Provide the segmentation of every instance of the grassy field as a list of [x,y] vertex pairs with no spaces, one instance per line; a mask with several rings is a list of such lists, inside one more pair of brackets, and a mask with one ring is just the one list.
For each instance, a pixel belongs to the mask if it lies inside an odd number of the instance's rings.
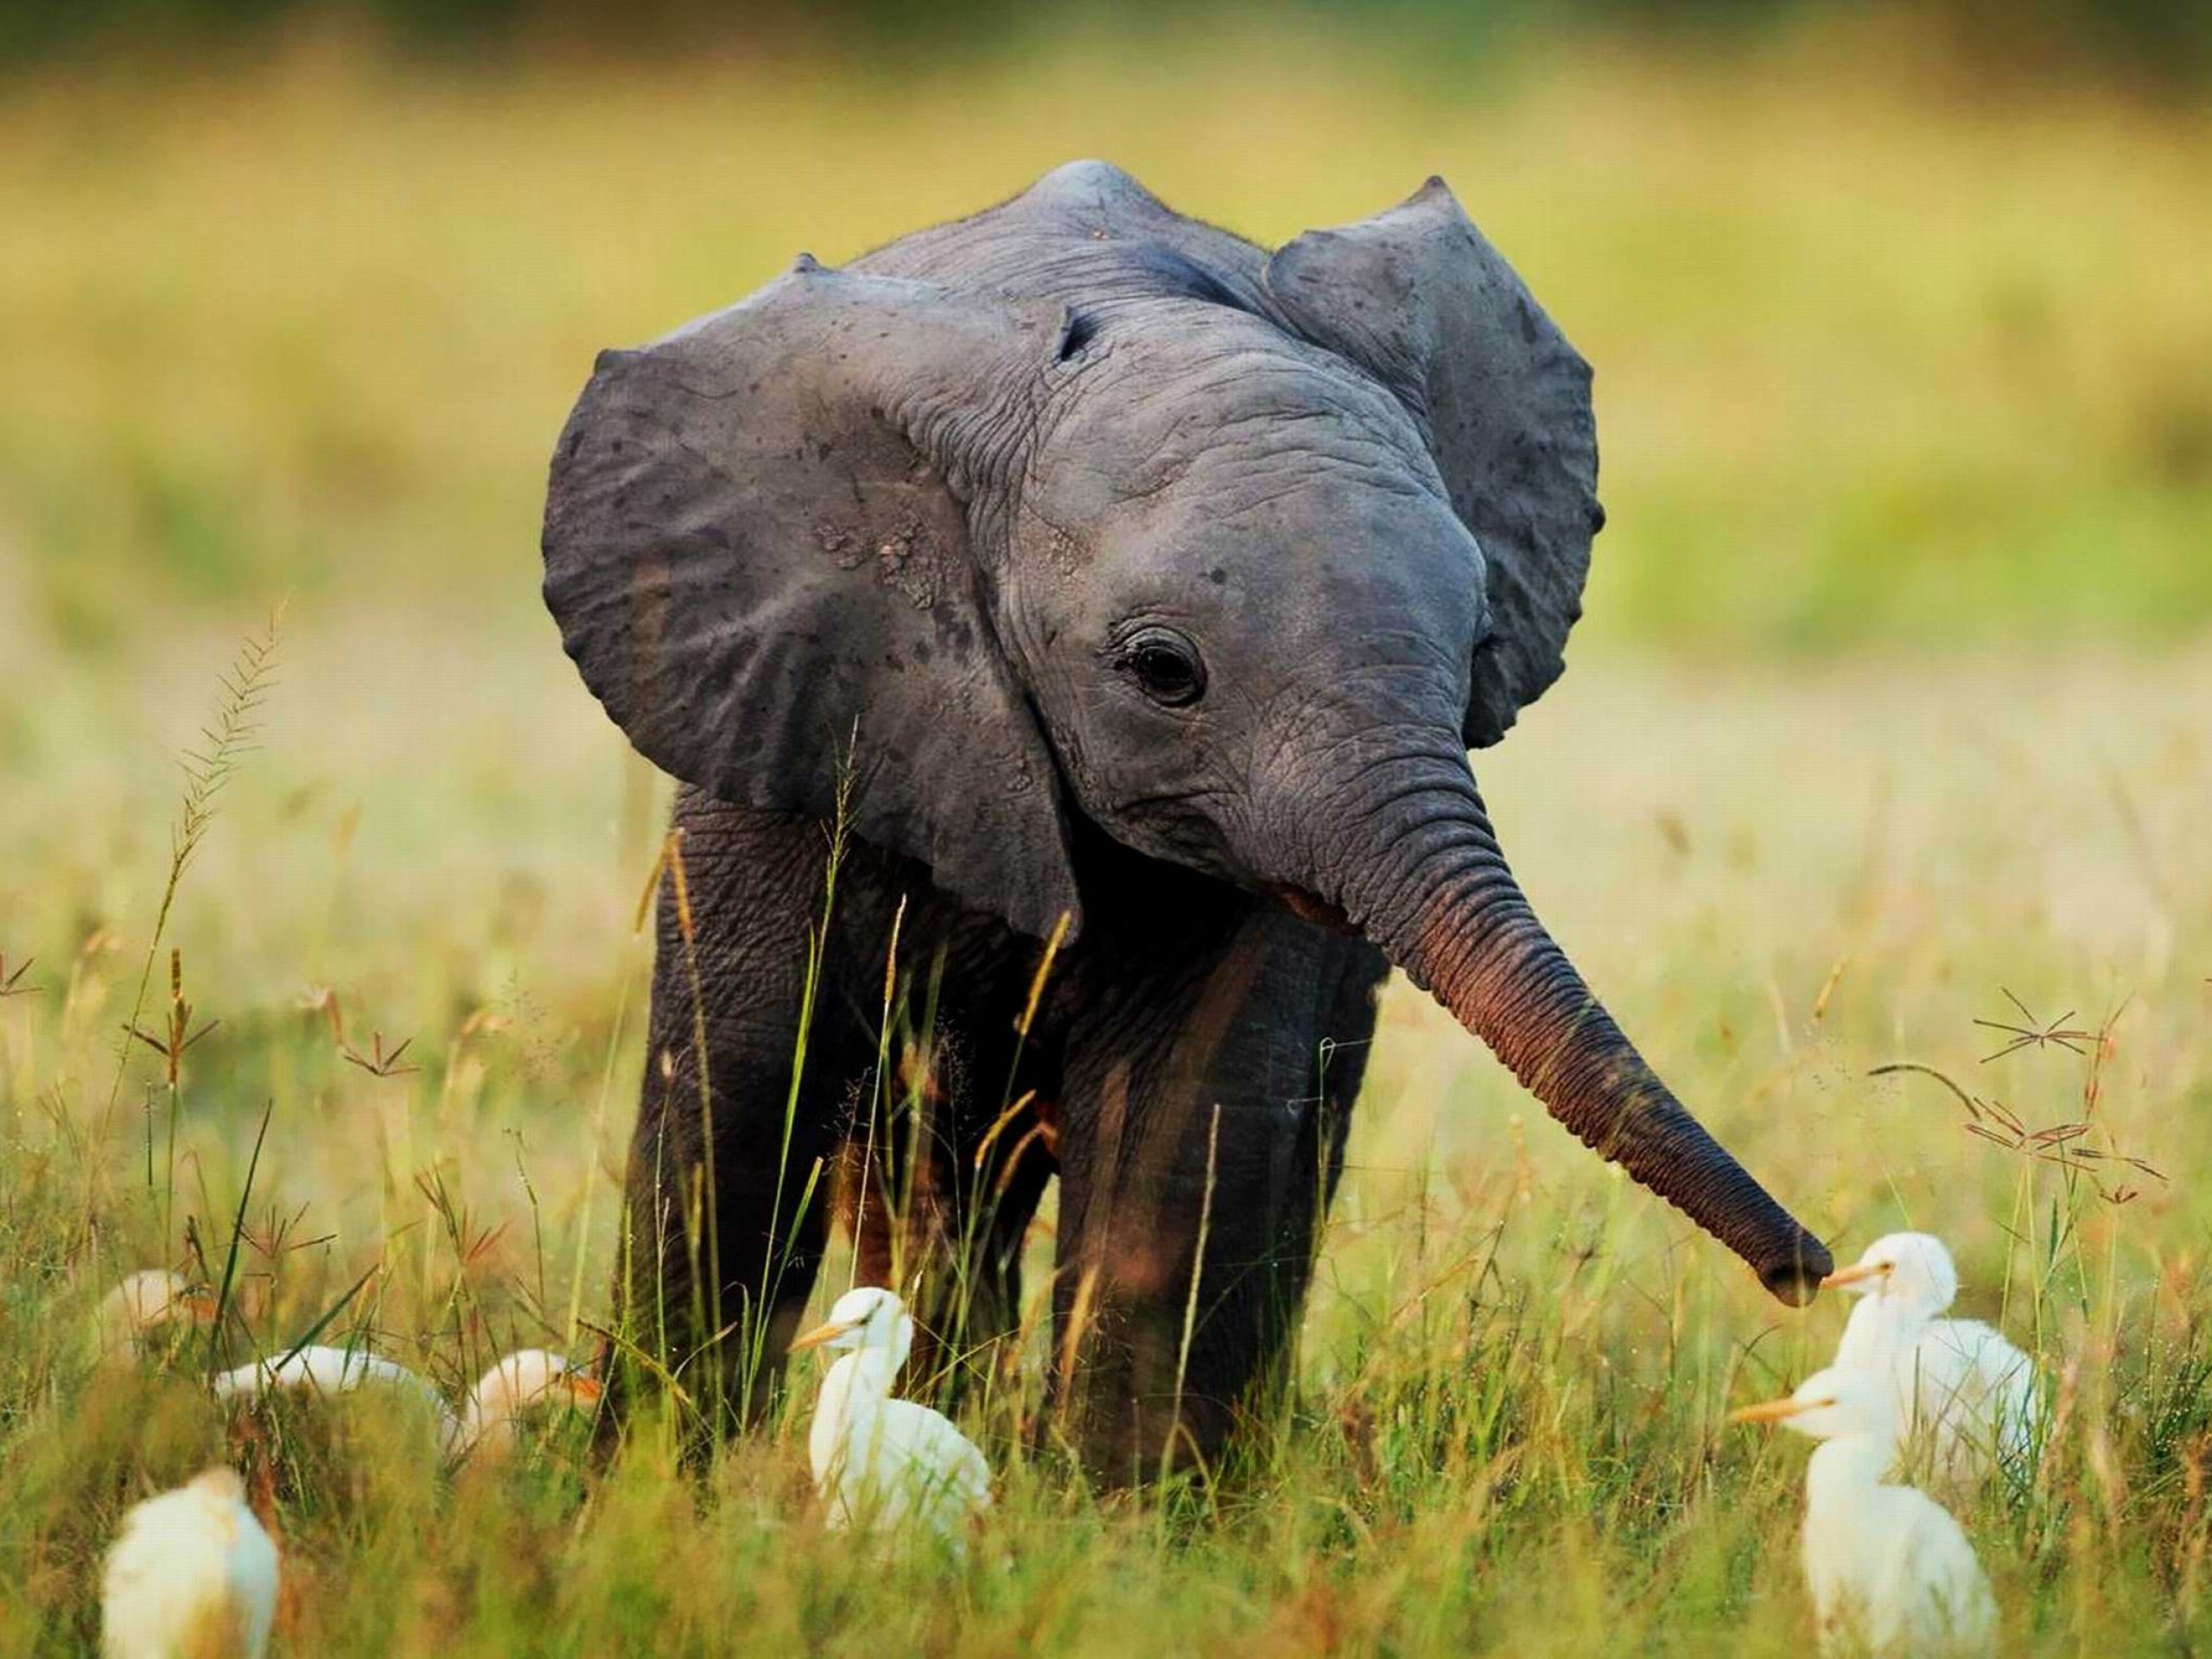
[[[289,1344],[373,1269],[337,1322],[452,1388],[523,1341],[588,1351],[604,1299],[647,960],[632,921],[656,842],[659,791],[582,694],[535,606],[534,520],[550,439],[597,345],[646,335],[747,288],[804,245],[826,258],[1003,193],[1072,153],[1113,155],[1179,203],[1269,237],[1367,212],[1441,167],[1599,365],[1612,512],[1572,672],[1481,771],[1509,849],[1538,906],[1662,1074],[1841,1255],[1907,1222],[1952,1240],[1972,1314],[1998,1319],[2055,1378],[2051,1451],[2035,1482],[1964,1514],[1998,1588],[2009,1653],[2190,1653],[2212,1643],[2205,1503],[2212,1456],[2212,582],[2207,124],[2094,100],[1936,105],[1882,61],[1527,67],[1451,87],[1317,47],[1144,65],[1095,54],[916,80],[801,66],[435,78],[308,50],[251,73],[158,89],[104,73],[10,89],[0,115],[0,1654],[90,1650],[94,1566],[122,1507],[221,1452],[225,1433],[182,1368],[118,1377],[92,1365],[91,1308],[123,1270],[241,1251],[238,1344]],[[1571,1143],[1446,1017],[1400,987],[1389,1001],[1289,1402],[1231,1486],[1166,1503],[1101,1502],[1013,1442],[1043,1365],[974,1421],[1000,1470],[999,1504],[972,1563],[870,1559],[823,1532],[805,1491],[803,1418],[724,1449],[696,1484],[652,1432],[594,1471],[572,1432],[452,1479],[372,1400],[287,1444],[283,1652],[1804,1653],[1793,1527],[1804,1448],[1720,1425],[1727,1407],[1781,1390],[1831,1350],[1841,1310],[1783,1311],[1709,1242]],[[213,677],[288,592],[272,687],[155,942],[180,805],[175,760],[221,698]],[[1896,1061],[1926,1065],[2037,1130],[2086,1121],[2093,1168],[2069,1172],[1973,1133],[1954,1093]],[[2101,1039],[1991,1060],[2011,993]],[[200,1039],[177,1075],[120,1027],[167,1027],[172,946]],[[359,1050],[408,1040],[407,1071],[377,1077],[339,1050],[325,992]]]

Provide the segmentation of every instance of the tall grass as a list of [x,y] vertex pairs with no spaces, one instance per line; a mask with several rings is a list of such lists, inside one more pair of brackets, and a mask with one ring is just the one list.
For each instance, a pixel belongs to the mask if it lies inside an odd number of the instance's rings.
[[[1397,994],[1389,1002],[1290,1391],[1257,1418],[1220,1484],[1143,1504],[1097,1501],[1029,1438],[1054,1349],[1040,1228],[1014,1366],[951,1389],[979,1357],[955,1339],[934,1378],[992,1452],[1000,1497],[975,1566],[862,1555],[823,1531],[804,1484],[804,1400],[685,1471],[680,1420],[645,1422],[609,1467],[594,1466],[574,1427],[508,1468],[441,1476],[410,1424],[366,1397],[279,1438],[289,1651],[996,1650],[1802,1652],[1807,1629],[1792,1547],[1802,1448],[1719,1425],[1727,1406],[1783,1388],[1829,1351],[1839,1310],[1780,1311],[1711,1245],[1555,1131],[1438,1010]],[[1963,1512],[1999,1590],[2009,1652],[2167,1652],[2206,1639],[2202,1546],[2212,1372],[2206,1361],[2207,913],[2195,812],[2212,758],[2204,663],[1681,674],[1584,664],[1484,772],[1532,893],[1662,1070],[1738,1151],[1846,1255],[1893,1224],[1930,1226],[1959,1249],[1969,1313],[1999,1319],[2054,1379],[2046,1452],[2034,1478]],[[124,1504],[233,1448],[198,1387],[200,1354],[121,1379],[92,1371],[83,1319],[120,1267],[178,1260],[229,1282],[228,1357],[321,1339],[372,1344],[458,1389],[494,1351],[567,1337],[576,1280],[586,1324],[604,1321],[620,1139],[638,1069],[635,871],[614,860],[615,769],[536,767],[546,747],[348,743],[357,775],[306,806],[295,798],[331,737],[381,727],[374,675],[300,690],[349,645],[294,632],[289,685],[175,907],[195,1022],[222,1022],[184,1055],[175,1216],[143,1185],[135,1125],[101,1129],[114,1018],[139,959],[99,941],[82,905],[112,900],[123,931],[148,927],[155,907],[55,865],[72,901],[6,909],[10,963],[40,959],[0,1008],[0,1652],[88,1649],[93,1565]],[[915,1004],[887,1018],[887,1124],[919,1105],[899,1045],[927,1037],[929,967],[914,965]],[[549,848],[551,895],[533,926],[498,921],[501,882]],[[431,791],[447,867],[421,866],[399,800]],[[614,743],[555,698],[540,713],[605,762]],[[1975,1019],[2088,1035],[2017,1048]],[[483,793],[475,770],[524,766],[515,795]],[[163,1082],[168,1061],[142,1043],[130,1083]],[[532,652],[470,661],[527,683]],[[416,1039],[396,1067],[393,1042],[346,1034],[375,1023]],[[2135,828],[2084,775],[2122,779]],[[156,898],[165,849],[151,842],[137,880]],[[287,987],[334,982],[351,1017]],[[157,749],[132,790],[161,802]],[[82,1249],[87,1190],[103,1248]]]
[[[175,1136],[182,1106],[183,1055],[213,1030],[213,1023],[194,1027],[192,1007],[184,995],[181,951],[171,951],[169,1007],[165,1027],[158,1035],[143,1031],[139,1023],[158,954],[185,874],[213,823],[219,798],[254,746],[258,712],[273,683],[281,613],[272,613],[265,630],[245,639],[228,671],[218,677],[219,696],[208,721],[200,731],[200,747],[188,749],[181,761],[184,786],[170,834],[169,860],[137,990],[118,1047],[117,1061],[105,1109],[103,1128],[114,1113],[134,1043],[143,1043],[162,1058],[168,1108],[166,1165],[162,1188],[164,1229],[174,1194]],[[149,1193],[155,1190],[153,1108],[149,1091],[145,1117],[145,1181]]]

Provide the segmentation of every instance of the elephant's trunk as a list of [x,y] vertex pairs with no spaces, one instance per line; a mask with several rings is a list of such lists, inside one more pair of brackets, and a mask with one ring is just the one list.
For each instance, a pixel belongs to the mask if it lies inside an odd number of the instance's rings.
[[[1643,1059],[1535,915],[1505,861],[1463,756],[1454,751],[1363,769],[1357,788],[1363,804],[1340,815],[1334,855],[1322,862],[1358,872],[1325,894],[1408,975],[1481,1039],[1560,1122],[1744,1258],[1773,1294],[1792,1305],[1809,1301],[1832,1263],[1828,1250],[1795,1221],[1707,1132]],[[1366,851],[1344,858],[1345,842],[1362,839]]]

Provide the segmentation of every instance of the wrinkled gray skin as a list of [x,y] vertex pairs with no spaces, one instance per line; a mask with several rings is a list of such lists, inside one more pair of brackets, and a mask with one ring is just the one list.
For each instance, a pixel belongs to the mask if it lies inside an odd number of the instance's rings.
[[[835,272],[808,260],[746,301],[639,351],[603,355],[556,453],[545,529],[546,597],[587,683],[645,754],[677,776],[691,938],[664,883],[645,1093],[631,1164],[629,1330],[697,1386],[717,1363],[756,1403],[806,1298],[828,1224],[809,1173],[868,1133],[886,961],[897,906],[914,1047],[895,1097],[922,1103],[925,1156],[887,1160],[905,1218],[894,1238],[878,1185],[852,1178],[865,1274],[953,1258],[971,1336],[1012,1317],[1019,1239],[1050,1175],[1060,1177],[1056,1395],[1090,1465],[1112,1481],[1217,1447],[1293,1328],[1389,963],[1433,992],[1573,1131],[1734,1249],[1783,1300],[1806,1300],[1831,1258],[1703,1131],[1639,1057],[1536,919],[1500,855],[1465,751],[1496,741],[1560,671],[1599,514],[1587,369],[1439,181],[1376,218],[1267,251],[1168,210],[1112,167],[1078,162],[977,218],[915,234]],[[795,1112],[785,1128],[807,953],[842,769],[850,832]],[[1013,1033],[1047,934],[1065,914],[1069,931],[1026,1044]],[[750,1329],[765,1304],[768,1362],[756,1376],[707,1332]],[[943,962],[932,1028],[920,1023],[931,965]]]

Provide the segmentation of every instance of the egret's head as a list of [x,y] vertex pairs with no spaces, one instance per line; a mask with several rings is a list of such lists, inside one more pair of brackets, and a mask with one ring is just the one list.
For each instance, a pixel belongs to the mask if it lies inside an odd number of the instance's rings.
[[887,1351],[894,1366],[903,1363],[913,1341],[915,1325],[900,1297],[887,1289],[864,1286],[847,1292],[832,1305],[828,1319],[821,1325],[795,1339],[791,1345],[794,1350],[821,1346],[835,1351]]
[[151,1340],[167,1329],[210,1324],[216,1315],[216,1299],[211,1292],[170,1270],[154,1269],[135,1272],[120,1281],[102,1301],[96,1320],[102,1352],[142,1352]]
[[1745,1408],[1730,1414],[1731,1423],[1775,1421],[1815,1439],[1827,1440],[1857,1435],[1885,1435],[1894,1433],[1894,1405],[1888,1379],[1878,1373],[1831,1367],[1809,1376],[1789,1397]]
[[518,1421],[535,1412],[589,1409],[601,1399],[604,1386],[594,1374],[550,1351],[532,1349],[517,1351],[500,1359],[479,1379],[471,1392],[463,1417],[448,1424],[447,1451],[452,1459],[504,1456],[516,1446]]
[[541,1406],[586,1409],[600,1401],[603,1386],[593,1374],[547,1351],[531,1349],[508,1355],[487,1370],[476,1384],[471,1398],[486,1421],[511,1420]]
[[1821,1281],[1823,1287],[1878,1296],[1914,1311],[1933,1316],[1950,1306],[1958,1291],[1958,1278],[1950,1255],[1940,1240],[1928,1234],[1904,1232],[1885,1236],[1870,1245],[1855,1265],[1833,1272]]

